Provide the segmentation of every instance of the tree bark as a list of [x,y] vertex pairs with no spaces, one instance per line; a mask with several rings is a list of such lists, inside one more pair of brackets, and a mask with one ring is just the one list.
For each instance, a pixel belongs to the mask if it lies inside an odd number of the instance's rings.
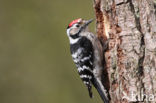
[[97,34],[99,38],[102,42],[104,49],[108,40],[108,47],[104,55],[105,59],[104,63],[105,67],[104,78],[102,82],[109,92],[110,98],[110,103],[128,103],[132,102],[143,103],[141,102],[148,103],[152,103],[156,102],[156,63],[156,0],[94,0],[94,6],[96,18],[97,25],[96,26]]

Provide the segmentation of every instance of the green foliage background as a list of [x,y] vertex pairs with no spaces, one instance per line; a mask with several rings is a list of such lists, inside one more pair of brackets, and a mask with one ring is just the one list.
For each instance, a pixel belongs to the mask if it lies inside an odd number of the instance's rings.
[[[0,103],[98,103],[102,103],[97,93],[94,88],[94,99],[89,98],[87,90],[84,85],[81,81],[77,73],[76,68],[74,64],[70,55],[69,48],[69,43],[68,39],[66,35],[66,28],[69,23],[74,19],[81,17],[87,19],[94,18],[94,12],[91,0],[0,0],[0,64]],[[94,23],[92,23],[92,31],[94,31]]]

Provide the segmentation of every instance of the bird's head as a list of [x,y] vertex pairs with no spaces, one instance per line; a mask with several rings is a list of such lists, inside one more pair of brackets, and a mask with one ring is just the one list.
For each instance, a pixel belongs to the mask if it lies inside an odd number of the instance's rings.
[[67,35],[69,36],[73,36],[78,34],[85,30],[86,30],[87,26],[93,21],[93,19],[89,20],[84,20],[80,18],[75,20],[74,20],[68,25],[67,30]]

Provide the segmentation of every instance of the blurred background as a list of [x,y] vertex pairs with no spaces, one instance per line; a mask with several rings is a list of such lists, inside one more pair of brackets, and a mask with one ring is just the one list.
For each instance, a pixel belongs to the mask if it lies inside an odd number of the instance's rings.
[[[92,4],[92,0],[0,0],[0,103],[102,103],[100,98],[94,88],[93,90],[94,94],[94,98],[90,99],[88,95],[88,91],[80,79],[75,66],[72,60],[69,49],[69,43],[68,39],[66,35],[66,28],[69,23],[74,19],[81,17],[87,19],[94,18],[94,10]],[[94,28],[95,22],[90,26],[92,32],[95,32]]]

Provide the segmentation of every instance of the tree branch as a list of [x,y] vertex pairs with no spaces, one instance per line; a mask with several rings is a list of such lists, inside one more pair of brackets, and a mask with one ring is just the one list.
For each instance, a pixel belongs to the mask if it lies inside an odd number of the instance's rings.
[[94,0],[94,6],[96,18],[96,26],[97,34],[99,38],[102,42],[104,48],[105,44],[109,39],[108,47],[104,55],[105,59],[103,62],[105,66],[103,74],[103,78],[102,82],[109,92],[110,97],[112,103],[124,103],[135,102],[140,103],[138,102],[156,101],[156,98],[152,98],[156,93],[156,55],[155,56],[156,48],[156,17],[155,0],[98,0]]

